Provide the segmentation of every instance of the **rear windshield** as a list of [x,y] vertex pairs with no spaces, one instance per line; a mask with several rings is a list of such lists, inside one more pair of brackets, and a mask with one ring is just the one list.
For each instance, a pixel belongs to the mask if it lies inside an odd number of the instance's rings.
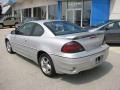
[[47,26],[55,35],[64,35],[77,33],[84,32],[88,31],[86,30],[85,30],[76,25],[66,21],[51,21],[53,22],[48,22],[44,23],[46,27]]

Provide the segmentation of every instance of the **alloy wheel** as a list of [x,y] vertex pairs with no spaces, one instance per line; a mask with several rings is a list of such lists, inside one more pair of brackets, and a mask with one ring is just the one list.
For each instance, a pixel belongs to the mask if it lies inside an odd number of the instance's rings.
[[8,53],[9,52],[11,52],[11,46],[9,41],[7,41],[6,45]]
[[12,49],[12,47],[9,41],[6,41],[6,48],[9,53],[12,54],[14,53]]
[[44,73],[48,75],[51,74],[51,65],[50,60],[46,57],[42,57],[41,60],[41,68]]

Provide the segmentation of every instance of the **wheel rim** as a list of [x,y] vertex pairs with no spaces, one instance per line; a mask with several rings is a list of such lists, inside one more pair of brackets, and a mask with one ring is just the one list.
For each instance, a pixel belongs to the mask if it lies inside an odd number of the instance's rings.
[[11,46],[9,41],[7,41],[7,48],[8,52],[11,52]]
[[50,60],[46,57],[42,57],[41,60],[41,68],[44,73],[49,75],[50,73],[51,75],[51,67]]

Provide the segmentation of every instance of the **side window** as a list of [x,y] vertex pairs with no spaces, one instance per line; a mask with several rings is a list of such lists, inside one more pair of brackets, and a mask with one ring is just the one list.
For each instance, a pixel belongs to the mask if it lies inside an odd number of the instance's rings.
[[120,22],[118,22],[119,28],[118,30],[120,30]]
[[12,18],[9,17],[4,20],[10,20]]
[[109,24],[106,28],[110,29],[108,30],[113,29],[114,25],[114,23]]
[[110,30],[116,30],[120,29],[120,22],[115,22],[110,24],[106,27]]
[[11,20],[15,20],[14,16],[13,18],[12,16]]
[[17,34],[21,35],[30,36],[33,28],[33,23],[26,23],[28,24],[24,24],[21,28],[17,30],[19,32]]
[[40,36],[44,33],[44,29],[42,28],[43,27],[38,24],[35,24],[34,27],[32,34],[32,36]]
[[114,27],[114,23],[112,23],[107,26],[110,30],[111,29]]

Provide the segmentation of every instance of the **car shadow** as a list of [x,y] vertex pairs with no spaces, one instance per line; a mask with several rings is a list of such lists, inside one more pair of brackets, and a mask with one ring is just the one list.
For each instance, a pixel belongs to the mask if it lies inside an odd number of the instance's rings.
[[107,74],[112,70],[113,66],[112,64],[108,62],[104,62],[103,64],[93,69],[81,72],[79,74],[75,75],[59,75],[55,78],[58,78],[69,83],[75,84],[78,85],[76,84],[80,85],[78,84],[83,84],[91,82],[101,78]]
[[21,55],[16,53],[17,56],[30,63],[31,64],[36,65],[34,66],[39,67],[39,65],[33,61]]
[[[52,78],[53,79],[59,79],[66,82],[78,85],[81,84],[83,84],[91,82],[101,78],[107,74],[112,70],[113,66],[112,64],[108,62],[104,62],[103,64],[93,69],[85,71],[83,71],[78,74],[73,75],[59,74]],[[18,54],[16,55],[18,56],[24,60],[30,63],[31,64],[35,65],[38,69],[39,67],[39,65],[34,62],[33,61]]]

